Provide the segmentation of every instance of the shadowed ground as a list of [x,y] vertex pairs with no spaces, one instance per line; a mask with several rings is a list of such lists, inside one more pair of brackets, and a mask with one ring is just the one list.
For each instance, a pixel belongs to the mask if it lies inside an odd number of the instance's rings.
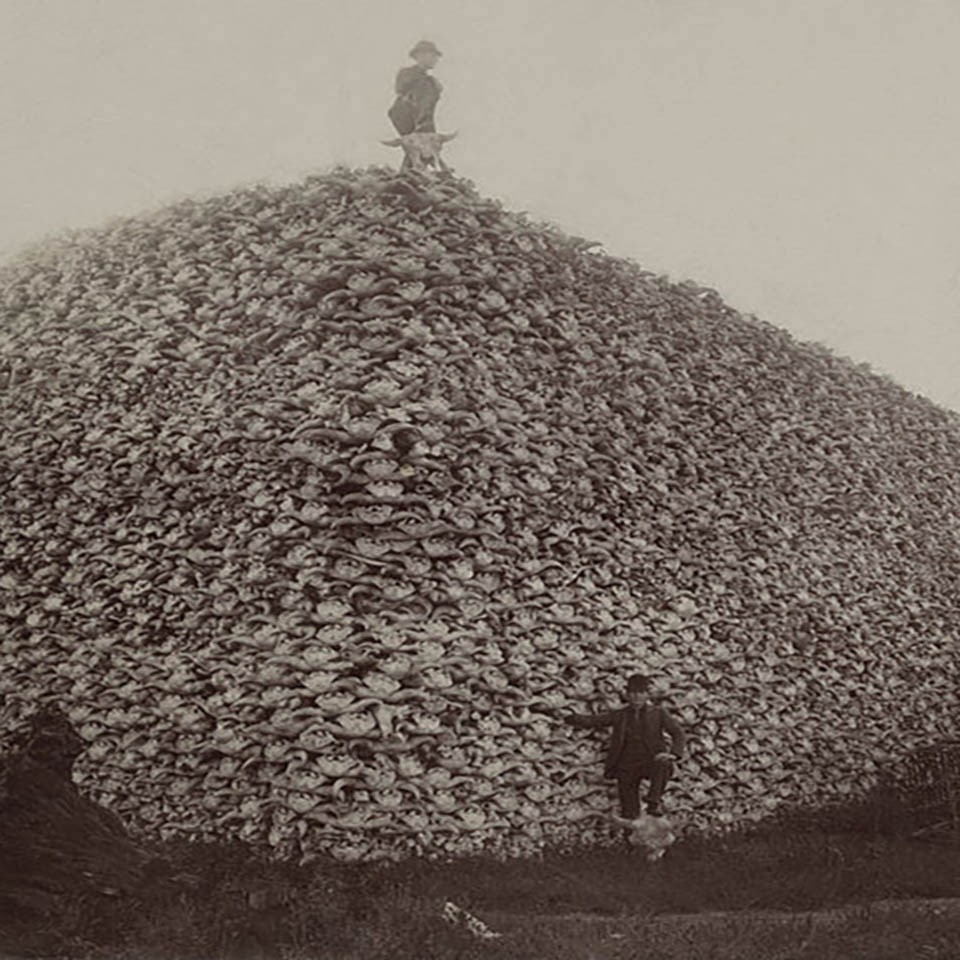
[[[412,957],[515,958],[628,958],[703,958],[956,957],[960,934],[960,863],[955,846],[845,830],[840,832],[812,829],[781,832],[773,831],[715,841],[680,841],[658,865],[617,850],[594,850],[509,863],[478,859],[457,863],[412,862],[386,867],[319,862],[307,868],[258,860],[241,847],[170,846],[161,851],[174,870],[195,880],[192,888],[167,886],[127,897],[79,896],[61,899],[58,913],[26,925],[8,913],[1,928],[0,949],[18,947],[24,956],[211,958],[282,957],[340,960]],[[502,936],[486,942],[440,917],[446,902],[452,902]]]

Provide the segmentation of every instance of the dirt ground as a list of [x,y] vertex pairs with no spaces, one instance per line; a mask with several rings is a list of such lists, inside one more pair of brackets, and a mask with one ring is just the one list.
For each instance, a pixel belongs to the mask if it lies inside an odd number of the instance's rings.
[[[655,864],[622,848],[586,849],[522,860],[410,861],[392,865],[343,865],[332,861],[303,866],[264,860],[242,847],[183,845],[163,851],[178,876],[193,878],[187,886],[163,886],[150,896],[93,898],[64,894],[57,906],[24,923],[23,910],[5,910],[0,896],[0,958],[99,960],[489,960],[835,960],[960,960],[960,846],[858,832],[774,830],[726,839],[681,841]],[[463,915],[479,918],[498,936],[485,939],[464,924]],[[460,909],[460,923],[443,918],[448,902]]]
[[577,957],[586,960],[625,960],[636,957],[646,960],[877,960],[955,960],[960,957],[960,899],[934,899],[906,901],[891,900],[821,911],[750,911],[612,918],[578,914],[530,919],[508,914],[484,917],[488,924],[501,935],[500,956],[510,956],[512,942],[518,955],[538,955],[527,950],[539,942],[539,957],[560,960]]

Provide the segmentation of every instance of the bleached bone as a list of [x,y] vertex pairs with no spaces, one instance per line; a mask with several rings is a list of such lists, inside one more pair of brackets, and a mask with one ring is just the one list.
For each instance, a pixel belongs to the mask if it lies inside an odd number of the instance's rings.
[[660,859],[666,850],[676,839],[671,822],[664,817],[656,817],[640,813],[638,817],[632,820],[623,818],[614,814],[610,817],[615,824],[631,832],[633,841],[638,843],[646,849],[647,860],[652,861]]
[[428,166],[436,166],[440,169],[445,171],[449,169],[440,156],[443,145],[456,137],[458,132],[448,134],[421,132],[400,136],[391,140],[381,141],[385,146],[400,147],[404,150],[405,158],[402,169],[410,169],[423,172]]

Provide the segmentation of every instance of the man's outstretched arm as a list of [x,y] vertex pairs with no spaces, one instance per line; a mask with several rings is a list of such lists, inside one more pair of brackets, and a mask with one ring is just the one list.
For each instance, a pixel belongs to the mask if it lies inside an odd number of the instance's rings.
[[615,711],[607,711],[599,714],[589,715],[583,715],[571,713],[561,717],[576,728],[601,728],[609,726],[614,722]]

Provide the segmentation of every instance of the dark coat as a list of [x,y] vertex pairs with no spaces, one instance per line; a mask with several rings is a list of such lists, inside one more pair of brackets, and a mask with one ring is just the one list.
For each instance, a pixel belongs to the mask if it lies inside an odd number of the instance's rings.
[[434,112],[442,90],[441,84],[419,65],[402,68],[398,73],[395,82],[396,100],[387,113],[400,136],[415,132],[435,132]]
[[[664,707],[648,704],[642,710],[643,738],[650,752],[651,758],[658,753],[667,752],[666,735],[671,742],[670,750],[679,760],[685,748],[686,737],[678,722]],[[627,706],[619,709],[589,716],[573,715],[567,719],[574,726],[580,728],[600,728],[611,726],[612,730],[608,743],[604,766],[604,776],[609,779],[616,777],[617,765],[624,746],[628,719],[633,707]]]

